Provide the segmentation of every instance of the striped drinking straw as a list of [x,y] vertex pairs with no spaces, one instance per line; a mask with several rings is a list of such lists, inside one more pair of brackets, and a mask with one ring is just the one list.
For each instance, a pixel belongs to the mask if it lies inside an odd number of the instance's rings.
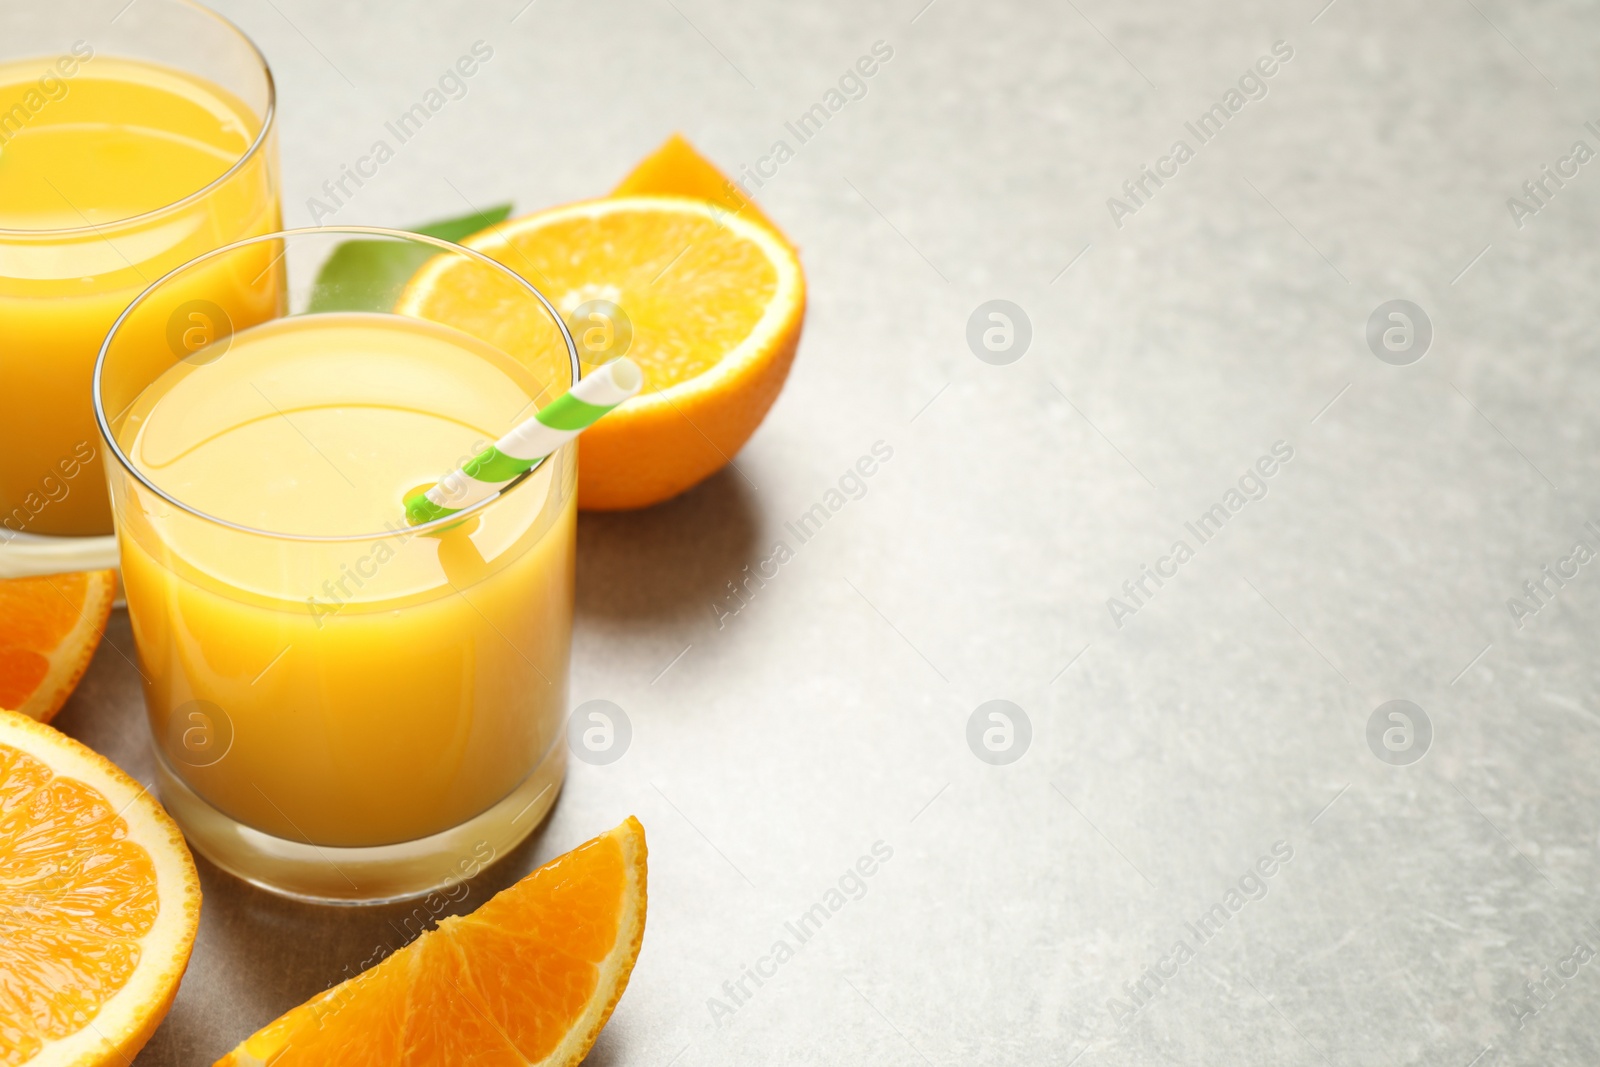
[[623,356],[604,365],[464,465],[444,477],[431,488],[405,500],[407,521],[417,526],[456,513],[500,492],[506,485],[567,443],[618,405],[636,395],[643,386],[643,374],[636,364]]

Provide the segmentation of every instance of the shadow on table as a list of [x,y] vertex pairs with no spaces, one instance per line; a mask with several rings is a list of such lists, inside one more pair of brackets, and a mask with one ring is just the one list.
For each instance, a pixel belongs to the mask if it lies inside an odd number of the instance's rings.
[[114,761],[123,769],[146,784],[153,780],[154,768],[135,649],[127,612],[120,608],[111,613],[102,641],[81,681],[51,724]]
[[706,611],[708,605],[723,598],[725,587],[755,556],[759,522],[751,485],[729,466],[685,494],[650,508],[626,512],[584,512],[579,515],[576,608],[578,615],[618,621],[649,619],[654,621]]

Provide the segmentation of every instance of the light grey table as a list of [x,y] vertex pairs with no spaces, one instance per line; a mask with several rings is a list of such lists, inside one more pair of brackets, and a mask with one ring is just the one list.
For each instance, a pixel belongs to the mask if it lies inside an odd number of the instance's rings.
[[[1596,359],[1600,162],[1576,162],[1574,141],[1600,151],[1599,10],[1570,0],[1037,3],[950,0],[778,5],[709,0],[357,4],[236,0],[221,5],[264,47],[279,80],[287,221],[310,224],[312,198],[479,40],[493,57],[367,185],[323,221],[407,225],[511,197],[524,210],[601,193],[674,128],[733,170],[761,167],[760,201],[801,246],[811,286],[806,334],[787,390],[736,465],[683,498],[643,513],[583,517],[572,701],[614,700],[633,723],[631,748],[605,768],[576,764],[547,828],[472,889],[469,908],[520,873],[635,812],[651,835],[651,909],[639,969],[591,1061],[605,1064],[882,1063],[1590,1065],[1600,1061],[1600,840],[1600,691],[1595,666],[1600,564],[1571,556],[1576,541],[1598,551],[1600,361]],[[205,864],[201,940],[175,1008],[139,1064],[204,1063],[401,935],[403,909],[322,911],[251,892]],[[120,617],[59,724],[149,780],[128,626]],[[802,544],[789,531],[879,441],[893,455]],[[1366,340],[1368,318],[1391,299],[1414,302],[1432,330],[1395,352]],[[968,319],[995,298],[1015,303],[1011,349],[974,355]],[[735,615],[726,588],[783,540],[795,554]],[[834,101],[827,94],[881,40],[893,56]],[[829,117],[803,141],[788,127],[820,102]],[[971,716],[992,699],[1021,708],[1006,721]],[[1293,458],[1246,476],[1277,444]]]

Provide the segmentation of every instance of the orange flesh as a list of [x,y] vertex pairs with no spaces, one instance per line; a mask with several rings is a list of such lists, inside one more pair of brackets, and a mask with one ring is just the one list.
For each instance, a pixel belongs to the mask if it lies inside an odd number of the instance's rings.
[[139,964],[142,938],[153,928],[159,909],[155,869],[148,851],[128,838],[126,824],[99,791],[76,779],[56,776],[41,760],[0,743],[0,1063],[10,1067],[29,1061],[45,1043],[69,1036],[91,1023],[103,1005],[122,988]]
[[[777,271],[758,245],[735,235],[704,212],[623,211],[595,218],[575,217],[551,223],[530,234],[511,237],[511,247],[474,240],[472,244],[539,286],[565,316],[587,300],[606,299],[618,305],[631,320],[633,335],[627,355],[643,369],[647,392],[660,390],[704,373],[748,336],[760,320],[778,285]],[[428,296],[429,315],[456,324],[470,324],[485,312],[485,305],[475,294],[455,292],[448,272]],[[556,342],[547,316],[525,322],[515,344],[537,346]]]
[[50,667],[50,655],[79,622],[79,610],[87,598],[88,574],[74,573],[0,582],[0,708],[19,709],[44,679]]

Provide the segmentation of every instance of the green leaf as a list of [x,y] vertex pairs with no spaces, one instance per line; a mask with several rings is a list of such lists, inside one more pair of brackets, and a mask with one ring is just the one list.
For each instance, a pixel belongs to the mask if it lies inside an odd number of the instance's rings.
[[[390,240],[358,239],[341,243],[323,264],[314,282],[307,312],[354,311],[386,312],[391,310],[410,278],[435,252],[426,246]],[[513,205],[507,203],[465,216],[409,227],[411,232],[453,242],[458,242],[509,217]]]
[[509,217],[513,207],[510,202],[492,207],[481,213],[477,212],[456,218],[438,221],[410,228],[411,232],[453,242],[458,242]]

